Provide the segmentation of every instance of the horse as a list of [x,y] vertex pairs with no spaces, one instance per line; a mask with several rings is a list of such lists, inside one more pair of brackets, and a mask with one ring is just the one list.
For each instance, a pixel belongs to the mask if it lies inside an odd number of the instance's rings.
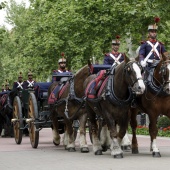
[[137,97],[136,100],[136,104],[137,108],[131,108],[130,110],[131,118],[130,125],[131,123],[132,133],[132,153],[136,154],[139,153],[138,149],[138,145],[136,135],[136,126],[137,128],[136,116],[139,110],[143,112],[144,113],[148,114],[150,123],[149,126],[149,132],[151,140],[150,147],[150,151],[152,151],[153,158],[154,157],[161,157],[161,156],[160,152],[156,143],[156,138],[158,131],[158,130],[157,126],[156,126],[159,115],[165,115],[170,118],[170,108],[169,104],[170,100],[170,60],[164,55],[162,55],[162,59],[159,61],[152,64],[153,66],[152,71],[152,75],[149,75],[146,82],[146,90],[143,95]]
[[[72,152],[76,151],[75,148],[75,140],[73,130],[73,120],[78,119],[79,121],[80,141],[80,146],[81,152],[89,152],[89,150],[86,139],[86,128],[87,114],[85,113],[84,100],[84,92],[82,87],[83,87],[84,80],[88,77],[90,73],[89,68],[91,65],[90,61],[89,64],[83,67],[70,79],[66,82],[66,87],[63,91],[62,95],[60,96],[59,100],[57,100],[55,104],[50,105],[51,111],[52,128],[53,134],[53,142],[56,146],[60,144],[60,137],[58,127],[59,127],[58,118],[58,117],[62,117],[64,120],[65,127],[64,140],[64,145],[66,149],[70,152]],[[52,92],[52,91],[60,82],[53,82],[49,88],[48,91],[48,100],[50,96]],[[57,99],[57,94],[55,94],[55,95]]]
[[[112,67],[110,71],[107,73],[108,75],[97,94],[97,98],[93,99],[88,98],[88,88],[93,79],[97,76],[92,75],[87,78],[84,83],[84,87],[86,99],[86,108],[91,126],[92,137],[93,145],[93,151],[95,155],[102,155],[102,147],[98,137],[98,126],[96,120],[96,115],[101,116],[105,121],[108,128],[110,132],[111,144],[110,148],[111,150],[111,155],[115,158],[123,158],[123,151],[121,150],[120,143],[126,132],[128,124],[128,111],[131,105],[132,100],[134,99],[135,95],[139,95],[143,93],[145,89],[145,86],[141,74],[141,70],[136,61],[132,61],[125,55],[124,61],[116,67]],[[117,122],[120,127],[119,133],[117,133],[116,124]]]
[[13,109],[12,105],[14,98],[16,94],[15,92],[11,91],[5,91],[7,92],[3,92],[1,93],[0,104],[0,117],[1,121],[0,122],[1,126],[0,131],[2,132],[1,135],[4,136],[8,136],[13,137],[14,133],[13,135],[13,127],[11,121],[12,117],[13,117],[12,113]]

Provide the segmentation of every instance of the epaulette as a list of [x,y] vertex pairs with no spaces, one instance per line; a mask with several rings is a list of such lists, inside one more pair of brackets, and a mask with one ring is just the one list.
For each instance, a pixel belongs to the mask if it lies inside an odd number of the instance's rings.
[[164,43],[159,41],[158,42],[162,45],[164,45]]
[[110,56],[109,53],[105,53],[104,55],[106,56]]
[[146,43],[146,41],[141,41],[140,44],[142,44]]

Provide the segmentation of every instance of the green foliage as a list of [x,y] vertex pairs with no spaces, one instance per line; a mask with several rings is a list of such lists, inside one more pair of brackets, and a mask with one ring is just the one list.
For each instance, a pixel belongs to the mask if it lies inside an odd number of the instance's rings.
[[161,128],[165,128],[170,126],[170,119],[166,116],[162,116],[164,117],[160,117],[158,120],[157,125],[159,129]]
[[103,53],[108,52],[111,47],[111,40],[117,35],[121,36],[122,47],[121,48],[123,52],[126,52],[126,46],[125,39],[131,35],[135,48],[138,46],[141,39],[146,38],[147,28],[148,24],[153,23],[153,19],[156,15],[161,17],[161,21],[159,24],[159,29],[162,34],[159,34],[159,38],[167,45],[169,41],[166,36],[169,35],[170,17],[168,14],[170,9],[170,3],[167,3],[167,0],[158,1],[152,0],[118,0],[86,0],[82,1],[74,0],[30,0],[30,7],[26,9],[24,4],[17,5],[14,0],[11,0],[11,3],[6,5],[6,9],[8,13],[7,21],[14,26],[12,30],[0,33],[0,43],[1,69],[0,82],[2,82],[7,76],[11,83],[16,80],[16,77],[20,71],[23,72],[23,75],[27,75],[28,70],[31,68],[36,76],[37,81],[45,81],[50,75],[52,70],[57,68],[57,62],[60,57],[61,52],[65,53],[68,63],[68,68],[75,72],[88,62],[86,61],[94,56],[98,60],[103,61]]

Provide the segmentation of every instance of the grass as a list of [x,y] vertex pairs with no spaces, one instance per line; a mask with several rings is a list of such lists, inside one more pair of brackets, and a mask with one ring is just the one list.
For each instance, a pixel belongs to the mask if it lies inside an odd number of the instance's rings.
[[[149,131],[148,127],[139,125],[138,127],[137,125],[136,134],[139,135],[149,135]],[[156,136],[165,137],[170,137],[170,126],[166,128],[160,128],[158,131],[158,135]],[[132,134],[132,131],[130,126],[128,129],[128,133],[131,134]]]

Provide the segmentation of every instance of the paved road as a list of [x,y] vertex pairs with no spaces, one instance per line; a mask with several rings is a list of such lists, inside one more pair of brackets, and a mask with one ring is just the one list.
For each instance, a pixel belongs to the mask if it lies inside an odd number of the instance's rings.
[[148,136],[138,136],[139,150],[140,153],[137,155],[133,155],[129,152],[124,152],[124,159],[116,159],[112,158],[109,151],[105,152],[102,156],[95,156],[92,151],[92,147],[89,138],[88,142],[90,149],[90,153],[80,153],[80,150],[78,146],[78,140],[76,140],[76,152],[70,153],[64,149],[62,145],[58,146],[59,147],[54,146],[51,140],[52,136],[51,129],[44,129],[40,131],[40,138],[39,145],[37,149],[32,148],[29,141],[29,137],[23,137],[22,145],[16,145],[14,139],[14,138],[0,138],[0,170],[126,170],[148,170],[169,169],[170,153],[170,138],[158,138],[157,143],[159,147],[162,157],[160,158],[153,158],[149,150],[150,140]]

